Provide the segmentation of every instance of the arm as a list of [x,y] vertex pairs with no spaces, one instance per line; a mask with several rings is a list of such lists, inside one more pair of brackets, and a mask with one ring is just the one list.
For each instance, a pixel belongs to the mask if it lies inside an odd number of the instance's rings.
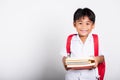
[[66,57],[64,56],[63,55],[62,61],[65,69],[67,70],[66,67],[67,69],[65,62]]

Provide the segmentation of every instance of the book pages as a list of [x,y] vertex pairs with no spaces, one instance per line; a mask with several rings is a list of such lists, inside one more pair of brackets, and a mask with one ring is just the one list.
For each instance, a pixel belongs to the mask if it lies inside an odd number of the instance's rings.
[[94,58],[90,57],[86,57],[88,58],[66,58],[66,62],[65,60],[67,67],[79,67],[90,66],[94,66],[95,65],[95,61]]

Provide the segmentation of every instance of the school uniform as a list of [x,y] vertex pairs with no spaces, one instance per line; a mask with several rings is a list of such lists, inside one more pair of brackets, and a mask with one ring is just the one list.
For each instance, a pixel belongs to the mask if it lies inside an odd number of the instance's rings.
[[[71,57],[75,57],[78,58],[83,57],[87,57],[94,56],[94,43],[92,33],[90,33],[87,38],[84,44],[83,43],[80,38],[78,34],[72,37],[71,42],[70,51],[71,49]],[[66,73],[65,80],[98,80],[98,75],[99,77],[98,73],[98,69],[96,68],[97,69],[85,70],[68,70]],[[103,55],[102,47],[101,46],[100,39],[99,41],[99,55]],[[63,55],[61,56],[66,56],[67,58],[67,54],[66,49],[65,47],[64,49],[61,54]]]

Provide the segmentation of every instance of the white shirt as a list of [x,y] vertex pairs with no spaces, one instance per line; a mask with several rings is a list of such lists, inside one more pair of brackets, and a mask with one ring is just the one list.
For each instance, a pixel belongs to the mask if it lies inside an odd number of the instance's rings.
[[[71,55],[69,56],[74,57],[78,57],[76,58],[81,57],[87,57],[94,56],[94,43],[92,34],[90,33],[86,40],[84,44],[83,43],[78,34],[77,35],[72,37],[71,42],[70,48],[71,52]],[[93,73],[94,76],[95,74],[97,78],[98,76],[98,71],[97,67],[95,71],[95,69],[91,70],[77,70],[81,73],[79,74],[86,74],[84,75],[89,74],[87,75],[91,74],[90,76],[89,77],[92,75],[91,73]],[[99,41],[99,55],[104,55],[102,49],[101,43],[98,35],[98,41],[99,39],[98,43]],[[65,47],[63,51],[61,52],[62,56],[67,56],[66,45],[65,46]]]
[[[86,40],[84,44],[83,43],[79,36],[80,35],[73,36],[71,40],[70,51],[71,49],[71,57],[85,57],[94,56],[94,43],[92,34],[89,34],[89,35]],[[101,44],[99,36],[98,37],[99,42],[98,40],[99,44],[99,55],[104,55],[103,51],[101,50],[103,50]],[[66,47],[66,46],[65,44],[63,51],[61,52],[62,56],[67,56]]]

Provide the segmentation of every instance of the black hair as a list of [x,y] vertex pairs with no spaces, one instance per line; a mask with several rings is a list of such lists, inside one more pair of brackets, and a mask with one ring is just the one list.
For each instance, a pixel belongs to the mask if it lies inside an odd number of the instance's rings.
[[95,21],[95,16],[94,12],[90,9],[89,8],[85,8],[81,9],[83,8],[79,8],[75,11],[73,19],[74,23],[77,19],[78,20],[83,17],[87,16],[93,23],[94,25]]

